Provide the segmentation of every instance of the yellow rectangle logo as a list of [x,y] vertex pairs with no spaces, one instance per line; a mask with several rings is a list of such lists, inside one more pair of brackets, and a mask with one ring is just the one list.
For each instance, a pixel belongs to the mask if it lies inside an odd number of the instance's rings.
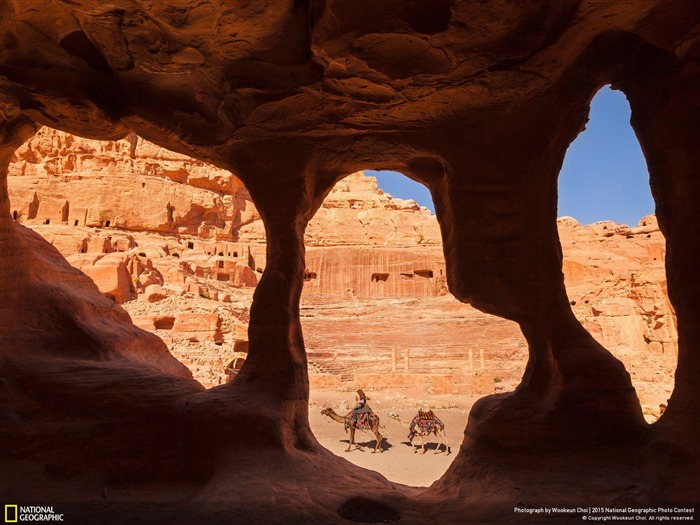
[[5,505],[5,523],[18,523],[18,505]]

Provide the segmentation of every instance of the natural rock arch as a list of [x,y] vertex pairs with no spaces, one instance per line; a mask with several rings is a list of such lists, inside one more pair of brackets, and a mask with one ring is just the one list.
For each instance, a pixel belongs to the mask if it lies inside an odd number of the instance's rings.
[[[605,86],[596,92],[590,104],[590,115],[586,127],[570,145],[559,178],[559,199],[558,220],[567,293],[576,316],[598,341],[626,365],[648,422],[659,416],[659,402],[665,403],[673,383],[671,376],[677,362],[677,343],[675,314],[667,296],[664,260],[665,242],[654,215],[646,162],[629,120],[631,109],[624,94]],[[608,256],[600,259],[586,242],[586,238],[599,240],[600,254],[607,251]],[[606,280],[592,289],[581,285],[585,282],[593,282],[599,278]]]
[[[58,5],[42,0],[0,6],[3,28],[0,64],[0,218],[3,312],[2,374],[11,395],[4,402],[19,423],[2,430],[3,452],[11,457],[17,485],[7,495],[43,495],[51,486],[69,500],[69,487],[55,478],[87,471],[104,481],[195,480],[207,489],[191,495],[179,520],[223,520],[259,507],[254,518],[268,523],[275,514],[266,492],[232,496],[231,473],[268,478],[287,518],[322,523],[338,520],[335,510],[364,490],[388,502],[375,505],[414,522],[443,511],[462,522],[472,514],[513,521],[512,502],[546,503],[524,472],[548,485],[575,473],[582,486],[603,486],[610,502],[697,502],[697,460],[700,355],[699,282],[695,277],[700,248],[696,203],[700,201],[698,131],[700,116],[696,34],[700,13],[695,2],[650,0],[626,7],[617,2],[448,3],[426,13],[424,3],[395,0],[348,5],[337,0],[298,2],[274,0],[236,10],[190,1],[174,7],[158,1],[147,9],[126,0],[110,11],[92,0]],[[303,229],[336,180],[377,159],[430,187],[443,233],[449,287],[460,300],[519,323],[530,346],[530,361],[521,387],[513,394],[484,398],[473,410],[460,455],[446,475],[424,494],[397,488],[361,470],[339,479],[340,464],[316,444],[307,422],[308,376],[298,308],[304,272]],[[116,309],[98,301],[92,288],[40,240],[12,221],[5,178],[10,156],[39,123],[98,139],[117,139],[133,131],[146,139],[234,171],[246,184],[265,223],[269,261],[251,307],[249,359],[235,382],[203,392],[156,342],[138,333]],[[625,369],[576,322],[564,291],[556,229],[556,177],[567,146],[583,126],[592,92],[608,81],[623,89],[631,103],[634,127],[648,161],[660,227],[666,238],[669,293],[678,316],[679,358],[675,388],[665,416],[652,430],[644,423]],[[90,431],[67,441],[59,431],[32,451],[21,447],[22,419],[31,400],[36,421],[49,421],[56,411],[81,420]],[[621,479],[648,479],[628,494],[600,472],[612,463]],[[310,480],[316,490],[313,501],[298,507],[298,479]],[[483,482],[502,489],[500,501],[475,499]],[[148,510],[164,522],[184,508],[178,503]],[[46,277],[57,269],[82,292],[76,295]],[[121,428],[120,443],[96,431],[104,421]],[[586,501],[587,495],[571,485],[562,498],[571,503]],[[521,459],[546,450],[544,467]],[[98,500],[103,482],[89,488],[84,499]],[[98,519],[101,511],[82,506],[75,513]],[[104,310],[102,319],[81,315],[96,306]],[[209,501],[227,501],[219,512],[205,509]],[[122,503],[114,510],[122,518],[135,511]],[[279,468],[273,476],[261,468],[273,460]],[[677,466],[667,451],[690,459]],[[83,455],[85,442],[100,449]],[[81,383],[67,380],[78,370]],[[47,475],[32,475],[42,464]],[[590,459],[582,472],[579,457]]]

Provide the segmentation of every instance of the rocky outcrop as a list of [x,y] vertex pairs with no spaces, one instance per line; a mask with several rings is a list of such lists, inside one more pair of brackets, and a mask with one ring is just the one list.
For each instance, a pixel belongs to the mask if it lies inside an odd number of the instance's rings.
[[567,291],[574,313],[596,340],[612,351],[620,349],[634,350],[659,355],[676,356],[678,352],[676,315],[668,298],[664,265],[665,253],[665,241],[653,215],[641,219],[638,225],[632,228],[609,221],[596,223],[583,227],[571,218],[558,219],[559,233],[563,251],[563,268]]
[[192,158],[169,151],[132,134],[123,140],[103,142],[85,139],[43,127],[16,152],[9,169],[12,212],[19,222],[27,224],[61,224],[73,226],[112,227],[127,230],[190,234],[205,238],[230,237],[235,223],[237,228],[258,217],[241,182],[230,173]]
[[[147,248],[133,243],[116,247],[115,242],[128,243],[121,231],[149,231],[184,235],[178,241],[157,245],[160,272],[173,284],[186,284],[183,273],[202,278],[232,283],[236,286],[255,286],[265,266],[265,233],[262,221],[242,184],[231,174],[182,155],[167,152],[132,134],[128,140],[101,143],[43,128],[18,150],[10,166],[9,191],[17,222],[27,224],[41,232],[78,268],[90,275],[105,294],[121,303],[132,298],[150,284],[163,284],[162,278],[150,282],[131,271],[137,290],[133,290],[119,256],[92,258],[73,254],[131,250],[132,257]],[[445,269],[441,254],[439,228],[434,215],[413,201],[406,201],[384,194],[374,178],[359,172],[348,176],[333,188],[307,229],[305,243],[312,247],[348,247],[340,251],[310,251],[307,261],[306,284],[307,293],[344,294],[349,291],[360,297],[424,297],[446,293]],[[146,197],[155,176],[164,180],[182,196],[182,205],[186,208],[202,201],[197,191],[206,189],[209,201],[205,211],[229,222],[226,230],[213,228],[202,216],[194,217],[191,228],[185,225],[177,213],[173,222],[149,222],[151,211],[159,202]],[[229,198],[232,192],[237,201],[236,213],[217,211],[216,202]],[[122,178],[140,194],[134,198],[119,183]],[[73,220],[76,202],[85,218]],[[84,225],[103,228],[102,233],[83,229]],[[166,256],[177,256],[180,261],[165,261]],[[52,224],[67,226],[63,229],[46,228]],[[360,246],[379,247],[370,251],[362,250]],[[63,203],[52,209],[49,203]]]
[[[375,179],[360,172],[348,176],[335,185],[308,226],[305,239],[307,247],[304,277],[305,305],[315,305],[334,298],[353,311],[359,307],[352,301],[376,298],[429,298],[447,294],[446,270],[436,217],[413,202],[390,197],[379,189]],[[673,357],[677,355],[677,322],[666,291],[664,271],[665,243],[654,216],[648,216],[634,228],[608,221],[583,226],[569,216],[557,220],[564,256],[563,263],[567,292],[575,314],[596,340],[611,350],[626,363],[643,354]],[[211,300],[210,309],[243,287],[255,287],[265,266],[265,251],[263,226],[258,218],[246,224],[231,223],[240,232],[239,242],[216,241],[194,236],[169,237],[128,234],[118,228],[90,229],[71,226],[31,225],[63,253],[70,263],[90,276],[105,295],[121,303],[143,294],[153,305],[153,316],[162,313],[156,303],[171,295],[190,294]],[[208,363],[220,369],[222,348],[212,341],[208,352],[203,351],[197,366]],[[314,337],[312,363],[326,355],[335,344]],[[658,403],[657,395],[650,400],[647,387],[636,383],[637,369],[632,375],[643,403]],[[494,372],[515,382],[523,371],[515,369],[512,373]],[[82,139],[62,136],[59,141],[79,146]],[[25,169],[21,160],[10,165],[14,173]],[[491,354],[500,344],[495,340],[484,348]],[[396,319],[412,313],[395,310]],[[9,178],[11,194],[18,177]],[[90,192],[77,181],[81,194]],[[65,187],[57,182],[56,190],[66,192]],[[131,174],[136,181],[148,176]],[[415,235],[419,230],[430,235]],[[365,349],[367,360],[372,351]],[[194,159],[183,163],[195,165]]]
[[376,178],[366,176],[362,171],[347,176],[336,183],[305,230],[305,244],[310,247],[323,246],[360,246],[364,245],[398,247],[436,246],[441,244],[439,227],[434,215],[427,208],[419,206],[415,201],[396,198],[384,193],[378,186]]
[[[556,505],[585,507],[594,493],[602,505],[691,506],[697,502],[700,344],[698,185],[698,8],[692,0],[533,2],[407,1],[366,2],[269,0],[233,6],[226,2],[29,1],[1,3],[0,121],[0,225],[3,237],[3,307],[10,308],[12,322],[3,326],[2,377],[7,378],[2,408],[18,424],[2,428],[2,480],[13,479],[11,496],[86,503],[72,507],[78,521],[128,523],[144,513],[161,522],[223,521],[332,523],[346,520],[423,522],[517,522],[512,508]],[[308,426],[308,367],[298,309],[306,271],[304,229],[335,183],[348,173],[373,166],[400,171],[430,187],[441,229],[449,290],[455,297],[487,313],[516,321],[528,343],[529,361],[516,391],[483,398],[473,407],[460,453],[444,477],[425,492],[397,486],[329,455],[315,440]],[[89,295],[113,313],[109,322],[84,315],[92,306],[79,306],[61,283],[47,290],[60,266],[63,281],[82,280],[52,251],[51,264],[35,263],[47,249],[41,238],[22,244],[23,226],[13,223],[5,178],[8,159],[40,123],[99,140],[118,140],[132,131],[152,142],[232,171],[245,184],[266,227],[266,264],[250,312],[250,353],[235,381],[200,393],[188,378],[166,371],[171,358],[140,346],[112,351],[123,333],[136,334],[110,300]],[[678,362],[673,393],[660,423],[646,425],[627,370],[576,320],[564,283],[556,219],[556,179],[567,147],[586,124],[588,101],[607,82],[624,91],[630,101],[633,125],[647,159],[660,228],[666,239],[667,288],[679,324]],[[145,487],[168,484],[170,501],[136,511],[129,503],[147,496]],[[198,206],[183,226],[192,230],[201,219],[228,234],[228,226],[205,217]],[[49,209],[63,220],[79,205],[57,201]],[[80,458],[80,483],[65,480]],[[103,504],[113,487],[128,487],[108,505]],[[169,201],[153,195],[160,218]],[[35,359],[23,359],[28,349],[38,349]],[[235,491],[247,479],[249,492]]]

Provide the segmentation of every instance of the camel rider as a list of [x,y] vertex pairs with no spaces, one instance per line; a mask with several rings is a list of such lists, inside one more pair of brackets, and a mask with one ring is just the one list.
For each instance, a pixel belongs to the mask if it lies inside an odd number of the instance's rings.
[[370,408],[367,404],[367,399],[365,394],[362,389],[358,389],[355,398],[356,405],[353,409],[353,419],[356,424],[357,420],[357,415],[364,413],[370,413],[372,412]]

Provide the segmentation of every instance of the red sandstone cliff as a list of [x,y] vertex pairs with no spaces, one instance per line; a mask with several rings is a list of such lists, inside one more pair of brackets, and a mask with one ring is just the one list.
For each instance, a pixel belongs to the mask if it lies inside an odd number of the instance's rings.
[[[126,306],[140,326],[158,334],[203,383],[210,384],[225,381],[227,366],[246,355],[233,348],[247,340],[245,330],[226,320],[234,319],[245,328],[252,291],[266,265],[264,225],[241,182],[230,173],[158,147],[134,136],[117,142],[90,141],[45,128],[18,150],[9,177],[10,197],[19,222],[29,225],[52,242],[72,264],[93,279],[104,294],[119,303],[142,299]],[[516,382],[522,372],[524,344],[515,326],[479,313],[465,329],[455,320],[472,315],[442,302],[451,320],[432,322],[442,331],[428,337],[425,323],[402,324],[433,307],[408,303],[395,304],[376,320],[368,300],[425,299],[447,294],[446,271],[437,219],[427,209],[383,193],[373,178],[357,172],[344,178],[332,189],[306,230],[305,305],[316,314],[306,319],[308,348],[313,371],[346,377],[391,368],[390,347],[412,348],[414,372],[464,373],[466,347],[449,341],[464,339],[495,363],[492,374]],[[598,340],[623,360],[638,361],[640,372],[651,382],[669,382],[668,370],[677,352],[677,323],[666,292],[664,269],[665,242],[652,215],[633,228],[608,222],[583,226],[570,217],[558,220],[568,294],[577,317]],[[366,322],[361,331],[366,340],[340,344],[324,327],[335,308],[327,308],[335,300],[339,308]],[[646,361],[664,355],[663,376],[648,375]],[[499,336],[482,339],[482,322],[493,326]],[[434,344],[422,348],[413,332]],[[372,368],[362,363],[373,354]],[[372,344],[383,350],[375,356]]]
[[[700,335],[699,224],[700,10],[695,0],[453,1],[262,1],[258,2],[27,0],[0,3],[0,236],[3,325],[1,356],[0,490],[6,501],[40,501],[68,506],[71,519],[87,523],[227,523],[232,521],[328,524],[360,521],[416,523],[515,523],[550,520],[513,511],[553,507],[698,507],[700,466]],[[300,303],[305,271],[303,227],[342,175],[379,163],[429,185],[436,203],[452,296],[487,313],[517,322],[527,343],[527,369],[516,391],[481,398],[472,406],[462,445],[450,470],[426,491],[397,485],[337,458],[317,443],[309,424],[309,381]],[[90,299],[76,303],[70,280],[53,283],[56,272],[79,276],[45,241],[12,220],[6,177],[9,157],[42,124],[101,140],[116,140],[132,130],[158,144],[229,169],[245,183],[266,223],[268,258],[250,310],[250,354],[236,381],[208,391],[157,367],[173,360],[154,351],[150,369],[118,347],[126,332],[145,340],[92,285],[80,289]],[[591,97],[606,83],[625,92],[632,110],[631,124],[646,156],[659,224],[666,237],[667,288],[678,318],[679,344],[675,381],[666,414],[654,425],[646,425],[626,367],[590,336],[574,316],[570,302],[588,298],[565,288],[556,222],[556,180],[567,148],[585,126]],[[209,286],[212,266],[190,267],[188,288]],[[121,322],[91,315],[93,304],[114,310]],[[637,275],[625,295],[639,298]],[[656,310],[640,303],[655,328]],[[603,283],[601,294],[618,290],[615,282]]]
[[127,139],[116,141],[98,141],[80,138],[47,128],[42,128],[16,152],[15,159],[9,169],[12,212],[23,224],[64,224],[74,226],[102,227],[106,226],[133,231],[153,231],[196,235],[203,238],[231,237],[234,222],[238,228],[256,216],[241,182],[229,172],[159,147],[132,134]]

